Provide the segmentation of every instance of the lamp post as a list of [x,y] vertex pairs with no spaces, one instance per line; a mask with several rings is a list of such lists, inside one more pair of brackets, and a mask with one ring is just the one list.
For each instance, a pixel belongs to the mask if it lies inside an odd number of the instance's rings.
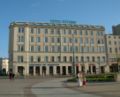
[[74,33],[72,33],[72,75],[75,76],[75,57],[74,44]]

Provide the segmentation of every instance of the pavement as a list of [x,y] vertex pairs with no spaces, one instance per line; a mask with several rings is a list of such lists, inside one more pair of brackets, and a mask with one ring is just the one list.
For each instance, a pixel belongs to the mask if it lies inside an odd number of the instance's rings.
[[39,78],[30,78],[10,80],[8,79],[0,79],[0,97],[120,97],[120,82],[116,82],[98,83],[88,83],[86,87],[78,87],[78,84],[76,83],[69,83],[64,81],[68,78],[49,78],[51,77],[47,78],[41,77]]
[[66,83],[63,82],[67,79],[63,78],[57,78],[53,80],[48,80],[44,82],[39,83],[32,86],[31,90],[33,95],[35,96],[33,97],[103,97],[101,96],[94,95],[92,94],[84,93],[80,91],[77,91],[73,89],[70,89],[64,86],[66,86]]

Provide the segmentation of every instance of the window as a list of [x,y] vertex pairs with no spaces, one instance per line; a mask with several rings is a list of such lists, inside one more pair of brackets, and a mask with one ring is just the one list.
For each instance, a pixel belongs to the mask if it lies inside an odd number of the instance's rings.
[[115,50],[116,54],[118,51],[118,49],[116,47]]
[[78,61],[78,56],[76,56],[76,60],[74,61],[78,62],[79,60]]
[[64,43],[66,43],[67,42],[65,37],[62,39],[64,39]]
[[48,29],[45,29],[45,34],[48,34]]
[[94,39],[92,38],[90,42],[92,44],[94,44]]
[[54,56],[51,57],[51,62],[52,62],[56,61],[54,60]]
[[37,62],[40,62],[41,61],[41,57],[39,55],[37,58]]
[[72,43],[72,38],[69,38],[69,42]]
[[105,62],[105,56],[103,56],[102,59],[103,62]]
[[94,31],[91,31],[91,35],[94,35],[93,32]]
[[83,44],[83,39],[84,38],[80,37],[80,44]]
[[112,48],[109,48],[109,52],[112,53]]
[[69,30],[69,35],[71,35],[71,30]]
[[40,34],[40,28],[37,28],[37,34]]
[[64,63],[65,62],[67,62],[67,59],[65,55],[63,58]]
[[22,32],[23,34],[24,30],[24,27],[20,27],[19,26],[18,31],[20,34]]
[[48,40],[48,37],[45,37],[45,41],[47,44]]
[[51,34],[54,34],[54,29],[51,29]]
[[92,60],[92,62],[95,62],[95,57],[93,55]]
[[76,37],[75,39],[75,43],[78,43],[78,39]]
[[33,28],[31,28],[30,31],[32,34],[34,33]]
[[57,38],[57,42],[60,43],[60,38]]
[[34,60],[33,56],[30,56],[30,62],[33,62]]
[[85,38],[85,44],[88,44],[89,42],[88,38]]
[[117,43],[118,42],[114,41],[114,44],[117,45]]
[[41,48],[40,50],[40,46],[36,46],[37,52],[40,52]]
[[51,40],[52,43],[56,42],[54,41],[54,37],[52,37]]
[[59,55],[57,58],[58,63],[59,62],[61,61],[61,57]]
[[111,41],[109,41],[109,45],[111,45]]
[[84,62],[84,58],[85,57],[81,56],[81,62]]
[[19,63],[23,63],[23,56],[18,56],[18,61]]
[[57,34],[60,34],[60,29],[57,29]]
[[31,40],[31,42],[34,42],[34,37],[32,35]]
[[55,52],[55,46],[52,46],[52,52]]
[[77,31],[75,30],[74,29],[74,34],[77,35]]
[[74,51],[77,52],[78,52],[78,46],[74,46]]
[[36,37],[36,42],[40,42],[40,37]]
[[24,36],[18,36],[18,42],[24,42]]
[[67,52],[67,46],[64,46],[64,52]]
[[34,52],[34,46],[31,46],[31,52]]
[[86,57],[88,63],[90,60],[89,56]]
[[73,58],[72,60],[72,56],[70,56],[70,60],[69,58],[70,62],[72,62]]
[[88,35],[88,31],[86,29],[85,34],[86,35]]
[[18,45],[18,51],[22,52],[23,50],[24,52],[24,45]]
[[80,32],[80,35],[82,35],[82,29]]
[[99,63],[100,61],[100,57],[98,55],[97,60]]
[[45,46],[45,52],[48,52],[48,46]]
[[45,62],[48,62],[48,56],[45,56]]

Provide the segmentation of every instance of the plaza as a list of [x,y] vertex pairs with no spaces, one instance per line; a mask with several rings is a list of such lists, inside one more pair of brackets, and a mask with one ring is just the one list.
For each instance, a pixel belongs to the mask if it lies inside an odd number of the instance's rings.
[[1,85],[0,93],[0,97],[120,97],[120,82],[116,82],[102,83],[87,83],[87,87],[83,88],[84,87],[78,87],[78,83],[68,83],[64,82],[69,78],[54,78],[46,77],[42,78],[38,77],[40,78],[35,78],[17,79],[13,80],[5,79],[0,79],[0,87]]

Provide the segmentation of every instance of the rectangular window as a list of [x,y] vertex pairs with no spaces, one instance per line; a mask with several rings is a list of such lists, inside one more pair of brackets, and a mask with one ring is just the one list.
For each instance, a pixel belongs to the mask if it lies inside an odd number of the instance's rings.
[[41,57],[39,55],[37,58],[37,62],[40,62],[41,61]]
[[48,29],[45,29],[45,34],[48,34]]
[[31,46],[31,52],[34,52],[34,46]]
[[32,35],[31,40],[31,42],[34,42],[34,37]]
[[45,37],[45,41],[47,44],[48,40],[48,37]]
[[40,37],[36,37],[36,42],[40,42]]
[[23,63],[23,56],[18,56],[18,61],[19,63]]
[[48,60],[48,56],[45,56],[45,62],[46,62],[50,61]]
[[30,62],[34,62],[34,57],[32,56],[30,56]]
[[24,31],[24,27],[19,27],[18,30],[19,33],[23,33]]
[[48,52],[48,46],[45,46],[45,52]]

